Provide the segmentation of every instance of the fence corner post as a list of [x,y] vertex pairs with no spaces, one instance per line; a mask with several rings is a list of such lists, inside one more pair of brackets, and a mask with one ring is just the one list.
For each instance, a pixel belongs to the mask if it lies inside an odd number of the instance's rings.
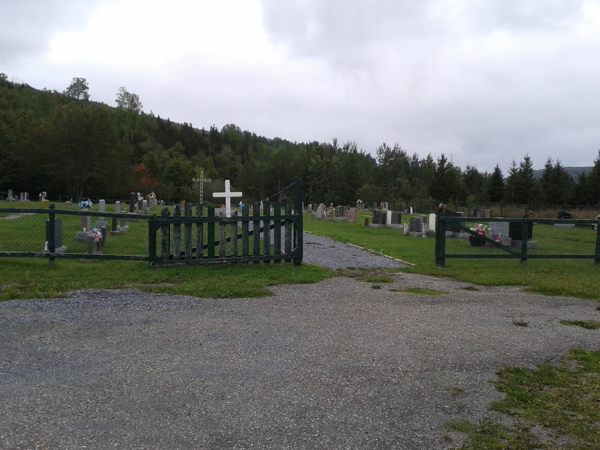
[[529,224],[526,219],[522,219],[521,226],[521,254],[520,265],[527,265],[528,241],[529,228]]
[[56,249],[55,234],[55,205],[50,203],[49,208],[48,235],[47,237],[48,241],[49,263],[51,265],[55,264],[55,253]]
[[436,266],[441,267],[445,267],[445,243],[446,229],[446,225],[445,221],[441,219],[439,213],[436,217],[436,241],[435,245],[436,261]]

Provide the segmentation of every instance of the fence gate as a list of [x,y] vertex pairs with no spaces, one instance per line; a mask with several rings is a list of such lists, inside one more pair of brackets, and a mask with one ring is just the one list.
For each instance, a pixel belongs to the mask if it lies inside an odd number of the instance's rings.
[[160,217],[156,217],[149,221],[149,258],[152,265],[189,264],[203,264],[237,262],[270,263],[292,262],[296,265],[301,264],[303,255],[303,212],[302,208],[303,186],[302,180],[298,180],[295,184],[294,210],[291,205],[282,205],[278,202],[262,202],[253,204],[251,208],[245,207],[240,215],[236,210],[231,217],[225,217],[223,213],[215,215],[215,208],[210,207],[186,205],[184,209],[177,205],[172,216],[167,208],[163,210]]

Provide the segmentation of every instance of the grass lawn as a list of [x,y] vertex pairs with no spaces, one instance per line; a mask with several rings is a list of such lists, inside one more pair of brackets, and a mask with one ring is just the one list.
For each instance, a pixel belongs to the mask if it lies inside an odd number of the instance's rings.
[[[278,284],[318,282],[327,277],[338,275],[335,271],[311,265],[294,266],[290,263],[213,265],[207,266],[176,266],[164,268],[153,268],[144,262],[118,261],[104,261],[82,262],[76,259],[58,259],[54,265],[49,265],[47,258],[0,258],[0,300],[26,298],[63,296],[70,290],[91,288],[95,289],[132,287],[146,291],[219,298],[252,297],[271,295],[265,287]],[[0,221],[0,251],[29,252],[40,252],[44,247],[46,214],[36,214]],[[148,221],[137,218],[135,222],[128,222],[129,231],[113,236],[107,236],[103,254],[148,255]],[[81,253],[84,259],[88,244],[76,241],[75,237],[80,228],[80,216],[56,214],[62,222],[63,232],[63,244],[67,246],[69,253]],[[47,209],[49,204],[37,202],[0,202],[0,207]],[[77,205],[60,204],[57,209],[78,209]],[[115,212],[115,205],[106,205],[106,212]],[[160,214],[161,207],[154,207],[150,213]],[[228,255],[231,253],[231,242],[227,246]],[[243,251],[239,242],[238,252]],[[97,217],[92,217],[92,224],[96,221]],[[9,213],[0,213],[3,218]],[[97,212],[97,204],[92,210]],[[227,227],[228,234],[232,231]]]
[[[446,268],[440,268],[435,265],[435,239],[404,236],[402,230],[385,228],[372,228],[364,226],[364,219],[371,216],[366,212],[362,212],[355,223],[341,221],[319,220],[309,214],[305,215],[304,229],[311,232],[337,240],[354,244],[372,251],[406,261],[414,265],[403,269],[403,272],[452,277],[462,281],[485,285],[527,286],[531,291],[547,295],[561,295],[600,300],[600,266],[595,266],[590,259],[577,260],[569,259],[529,259],[526,266],[519,265],[519,259],[446,259]],[[540,242],[540,251],[547,254],[570,253],[593,253],[595,249],[595,232],[585,229],[561,229],[550,226],[536,226],[533,237]],[[466,239],[447,239],[447,252],[457,253],[500,252],[494,249],[470,247]],[[403,221],[408,221],[410,216],[403,216]]]
[[513,418],[512,424],[503,424],[487,419],[475,424],[465,420],[451,420],[446,423],[446,429],[467,433],[469,437],[462,449],[556,449],[589,450],[600,448],[600,351],[591,351],[579,349],[571,351],[568,357],[558,367],[544,364],[535,369],[508,367],[501,370],[496,385],[498,390],[507,395],[502,401],[492,403],[490,409],[507,415]]

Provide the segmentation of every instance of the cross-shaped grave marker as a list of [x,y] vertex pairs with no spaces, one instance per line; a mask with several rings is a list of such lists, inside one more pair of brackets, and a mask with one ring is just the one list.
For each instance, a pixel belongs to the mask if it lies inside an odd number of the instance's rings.
[[213,193],[213,197],[224,197],[226,202],[226,216],[231,218],[231,197],[241,197],[243,193],[239,192],[230,192],[230,180],[225,180],[225,192],[221,193]]
[[204,176],[204,172],[202,169],[200,172],[200,177],[198,178],[193,178],[192,181],[194,182],[198,182],[199,184],[199,203],[202,204],[203,202],[203,186],[204,182],[210,182],[213,180],[209,179],[205,179]]

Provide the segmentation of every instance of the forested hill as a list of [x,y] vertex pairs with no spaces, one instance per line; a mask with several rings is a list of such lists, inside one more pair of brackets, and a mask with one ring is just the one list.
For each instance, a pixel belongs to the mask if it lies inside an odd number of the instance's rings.
[[[592,172],[573,180],[558,163],[546,165],[542,179],[534,180],[531,159],[525,156],[520,165],[513,164],[506,180],[498,166],[493,173],[481,173],[474,167],[461,168],[454,166],[443,154],[435,162],[431,156],[420,158],[416,153],[411,156],[398,145],[382,144],[377,150],[375,159],[352,143],[339,144],[335,138],[329,143],[296,143],[277,138],[270,139],[232,125],[207,130],[194,128],[191,123],[176,124],[157,115],[143,113],[140,98],[123,88],[119,89],[115,107],[89,100],[86,80],[74,78],[72,85],[62,92],[35,89],[27,85],[8,81],[6,75],[0,73],[0,191],[28,192],[35,198],[40,191],[46,191],[52,200],[62,195],[112,199],[127,198],[130,191],[153,192],[166,201],[198,201],[198,191],[191,180],[202,171],[213,182],[205,184],[205,199],[211,199],[213,191],[222,190],[224,179],[230,179],[235,189],[243,192],[245,202],[257,201],[275,194],[301,176],[305,185],[305,203],[352,204],[358,199],[375,202],[428,197],[438,201],[461,200],[550,203],[595,204],[600,201],[600,156],[595,160]],[[285,200],[285,194],[277,199]]]
[[[592,165],[587,167],[565,167],[563,168],[566,173],[575,180],[577,180],[580,174],[589,174],[593,169]],[[534,179],[538,179],[542,178],[544,173],[544,169],[538,169],[534,171]]]

